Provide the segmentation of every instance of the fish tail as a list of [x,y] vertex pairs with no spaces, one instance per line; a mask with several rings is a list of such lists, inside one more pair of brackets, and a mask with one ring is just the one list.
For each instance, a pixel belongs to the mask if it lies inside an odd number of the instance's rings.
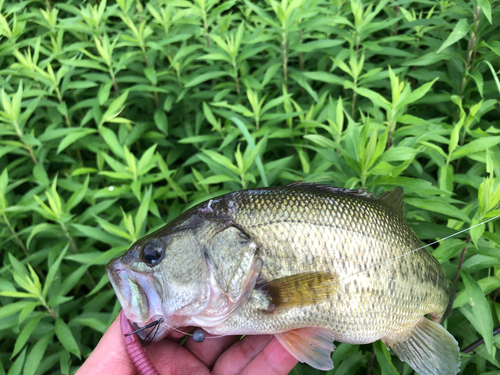
[[458,343],[450,333],[440,324],[424,317],[422,317],[418,323],[411,329],[401,333],[383,339],[383,342],[391,348],[399,358],[407,363],[418,373],[422,375],[456,375],[460,370],[460,356]]

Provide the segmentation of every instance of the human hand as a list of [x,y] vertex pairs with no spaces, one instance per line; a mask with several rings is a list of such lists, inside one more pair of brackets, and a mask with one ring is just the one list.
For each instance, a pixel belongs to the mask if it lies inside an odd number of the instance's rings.
[[[182,347],[179,343],[184,335],[179,333],[175,332],[168,337],[145,348],[146,353],[161,375],[206,374],[264,374],[277,375],[288,374],[298,361],[286,351],[273,335],[247,336],[239,341],[239,336],[226,336],[210,339],[208,334],[204,342],[198,344],[190,336]],[[128,354],[124,344],[118,316],[108,329],[90,356],[78,371],[76,375],[89,375],[100,374],[135,375],[137,371]]]

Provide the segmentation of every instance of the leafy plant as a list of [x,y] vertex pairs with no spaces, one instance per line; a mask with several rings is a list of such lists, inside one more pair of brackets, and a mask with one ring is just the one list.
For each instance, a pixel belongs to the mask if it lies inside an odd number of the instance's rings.
[[[3,263],[0,272],[0,374],[73,373],[87,357],[120,309],[103,267],[137,239],[167,223],[185,209],[203,200],[239,189],[282,184],[303,179],[348,188],[365,188],[378,194],[396,186],[405,187],[407,217],[420,239],[427,244],[500,215],[500,154],[499,95],[500,43],[498,39],[500,10],[496,1],[380,2],[365,0],[219,1],[207,0],[151,1],[146,4],[130,0],[111,2],[0,2],[0,244]],[[499,223],[494,220],[430,247],[458,291],[452,315],[445,324],[463,348],[483,337],[485,343],[462,357],[462,373],[496,373],[500,367],[499,343],[492,330],[500,321],[500,250]],[[333,374],[410,374],[411,370],[377,342],[372,345],[336,345]],[[297,365],[294,374],[318,373],[305,365]]]

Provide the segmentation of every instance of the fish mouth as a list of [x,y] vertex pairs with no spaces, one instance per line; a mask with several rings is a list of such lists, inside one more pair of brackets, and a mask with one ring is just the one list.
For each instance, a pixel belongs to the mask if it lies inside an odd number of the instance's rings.
[[[163,318],[164,322],[168,320],[162,308],[161,291],[158,290],[159,285],[155,282],[153,273],[145,273],[135,272],[128,268],[118,258],[111,261],[106,268],[106,272],[126,316],[130,321],[135,330],[143,327],[156,320]],[[160,324],[152,330],[156,330],[155,337],[155,341],[169,334],[171,330],[167,324]],[[137,333],[142,340],[145,339],[150,330],[148,329]]]

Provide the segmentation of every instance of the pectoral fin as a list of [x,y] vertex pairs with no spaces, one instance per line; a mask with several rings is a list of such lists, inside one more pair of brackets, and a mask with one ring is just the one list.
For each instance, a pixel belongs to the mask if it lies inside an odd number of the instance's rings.
[[335,348],[333,343],[334,336],[332,331],[324,328],[301,328],[275,335],[285,349],[299,361],[308,364],[317,369],[325,371],[333,369],[333,362],[331,358],[331,353]]
[[336,293],[338,277],[332,273],[328,272],[313,272],[294,275],[281,278],[256,286],[256,289],[260,290],[266,295],[269,301],[268,313],[298,306],[317,304],[329,299]]
[[460,357],[458,343],[448,331],[438,323],[427,319],[424,316],[419,323],[410,331],[395,336],[383,339],[383,342],[391,347],[398,357],[409,364],[415,371],[422,375],[456,375],[460,370]]

